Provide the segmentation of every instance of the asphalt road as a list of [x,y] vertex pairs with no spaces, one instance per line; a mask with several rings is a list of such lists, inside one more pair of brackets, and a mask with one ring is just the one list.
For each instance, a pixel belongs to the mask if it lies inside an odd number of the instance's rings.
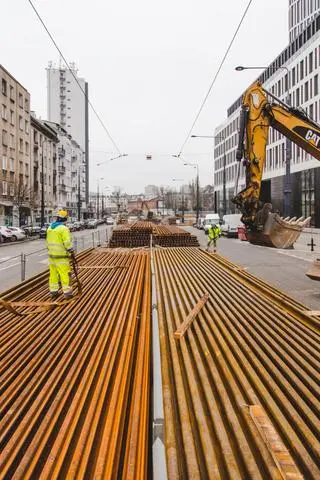
[[[248,242],[243,242],[238,239],[221,237],[218,241],[217,250],[220,254],[228,258],[235,263],[247,267],[247,271],[280,289],[313,310],[320,310],[320,282],[310,280],[305,274],[311,267],[313,260],[320,256],[320,234],[314,231],[313,236],[316,244],[315,251],[311,252],[309,244],[311,237],[310,233],[301,235],[299,240],[295,245],[293,250],[283,250],[257,246],[253,245]],[[188,230],[197,235],[202,246],[206,246],[207,238],[204,232],[189,227]]]
[[[26,267],[25,265],[26,274],[25,279],[29,278],[43,271],[48,268],[48,257],[44,239],[40,239],[31,241],[17,242],[10,244],[1,244],[0,251],[0,293],[19,283],[22,279],[21,274],[22,261],[21,260],[21,254],[26,254]],[[75,247],[78,251],[95,246],[99,243],[104,244],[106,236],[106,230],[111,228],[104,225],[94,230],[86,230],[73,233]]]
[[[237,264],[247,267],[248,271],[287,293],[313,310],[320,310],[320,282],[315,282],[306,277],[305,273],[311,266],[314,259],[320,256],[320,233],[315,231],[313,235],[316,245],[314,253],[310,251],[310,245],[311,233],[302,234],[293,250],[282,250],[256,246],[234,239],[220,238],[218,242],[218,252]],[[46,269],[48,265],[47,255],[44,240],[36,240],[28,242],[4,245],[0,247],[0,293],[15,285],[21,281],[21,253],[26,254],[26,279]],[[95,237],[95,246],[98,242],[98,238],[100,234],[100,242],[104,244],[106,227],[101,225],[98,230],[94,230],[73,233],[80,250],[93,246],[93,234]],[[206,246],[207,238],[203,232],[187,226],[187,229],[198,236],[202,246]]]

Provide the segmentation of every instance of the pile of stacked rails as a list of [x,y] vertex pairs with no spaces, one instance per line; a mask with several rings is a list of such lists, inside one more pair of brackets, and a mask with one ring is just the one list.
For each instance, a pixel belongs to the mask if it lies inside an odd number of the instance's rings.
[[160,225],[156,227],[154,235],[154,244],[164,247],[199,247],[199,243],[197,237],[191,234],[183,229],[173,225],[166,226]]
[[129,248],[144,247],[150,245],[150,238],[152,234],[153,245],[157,245],[163,247],[199,247],[199,243],[197,237],[182,229],[172,225],[168,226],[160,225],[156,225],[150,222],[140,221],[130,225],[121,225],[113,230],[112,237],[108,245],[112,248],[122,247]]
[[120,247],[130,248],[139,247],[150,246],[150,237],[153,233],[154,224],[151,222],[144,222],[136,222],[130,225],[121,225],[114,229],[112,235],[109,246],[113,248]]

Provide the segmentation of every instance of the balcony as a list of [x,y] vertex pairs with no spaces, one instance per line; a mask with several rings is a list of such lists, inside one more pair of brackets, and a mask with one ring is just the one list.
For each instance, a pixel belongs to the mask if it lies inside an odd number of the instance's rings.
[[67,187],[63,182],[61,185],[60,183],[60,188],[61,192],[62,192],[66,193],[67,189]]

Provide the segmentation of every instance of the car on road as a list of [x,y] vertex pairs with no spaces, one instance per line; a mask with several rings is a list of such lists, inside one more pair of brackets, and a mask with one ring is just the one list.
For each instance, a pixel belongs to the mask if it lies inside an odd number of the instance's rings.
[[12,233],[13,241],[22,240],[23,240],[26,238],[26,234],[24,230],[21,228],[17,227],[13,227],[9,226],[8,228]]
[[0,233],[1,237],[4,242],[9,242],[13,241],[13,234],[11,230],[8,227],[4,226],[0,226]]
[[46,223],[41,227],[40,234],[40,238],[46,238],[47,231],[48,227],[49,229],[50,223]]
[[98,223],[97,222],[97,221],[93,219],[94,220],[90,220],[87,225],[88,230],[89,229],[93,229],[97,228]]
[[203,225],[203,228],[205,232],[205,234],[208,234],[209,227],[212,225],[218,225],[221,223],[219,214],[215,213],[214,214],[210,214],[206,215]]
[[73,225],[74,225],[74,230],[77,231],[83,230],[84,226],[83,227],[83,222],[79,221],[75,221]]
[[32,236],[37,235],[40,233],[41,227],[36,225],[25,225],[21,227],[24,232],[25,232],[27,236]]
[[106,220],[106,224],[109,225],[114,225],[114,219],[112,217],[108,217]]
[[67,225],[66,226],[69,228],[70,232],[74,232],[75,230],[75,226],[73,222],[69,222],[65,224]]
[[223,216],[221,227],[221,233],[226,236],[229,237],[238,237],[238,227],[244,227],[244,225],[241,221],[242,214],[229,214]]

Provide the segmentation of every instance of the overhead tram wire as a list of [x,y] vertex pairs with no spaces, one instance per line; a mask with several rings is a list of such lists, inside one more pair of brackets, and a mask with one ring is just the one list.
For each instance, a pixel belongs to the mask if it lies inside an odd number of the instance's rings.
[[193,130],[195,125],[197,122],[209,96],[218,76],[223,66],[228,55],[235,40],[244,20],[253,1],[254,0],[249,0],[249,1],[239,23],[229,45],[221,61],[217,71],[212,81],[198,112],[195,118],[183,144],[178,155],[176,156],[180,157],[187,142]]
[[57,44],[54,38],[50,32],[42,18],[34,5],[31,0],[27,0],[31,6],[42,25],[50,38],[55,47],[59,53],[65,64],[67,68],[70,72],[87,100],[90,107],[94,113],[106,134],[119,154],[122,154],[118,146],[108,130],[100,116],[89,99],[85,91],[82,87],[77,78],[74,74],[61,50]]

